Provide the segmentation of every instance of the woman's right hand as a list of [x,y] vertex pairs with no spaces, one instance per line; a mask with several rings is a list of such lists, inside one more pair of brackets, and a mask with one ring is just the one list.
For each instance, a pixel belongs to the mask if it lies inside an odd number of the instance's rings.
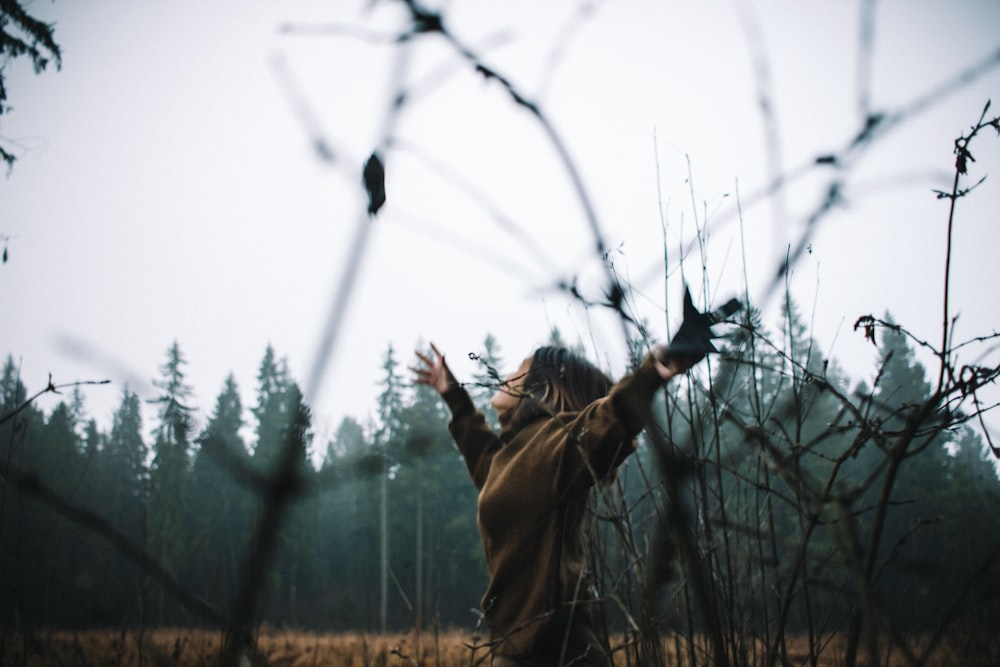
[[456,380],[447,365],[443,354],[431,343],[434,360],[417,350],[416,355],[422,366],[409,368],[414,374],[413,380],[415,384],[429,386],[435,389],[438,393],[443,395],[448,389],[457,384]]

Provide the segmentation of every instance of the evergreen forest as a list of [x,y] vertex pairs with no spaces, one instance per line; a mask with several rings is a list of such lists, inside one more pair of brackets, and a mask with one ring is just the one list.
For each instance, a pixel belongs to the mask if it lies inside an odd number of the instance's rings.
[[[146,406],[125,386],[109,432],[102,432],[86,413],[83,389],[75,385],[47,415],[35,407],[11,357],[6,360],[0,383],[0,453],[5,481],[0,491],[0,612],[7,627],[211,627],[231,621],[230,611],[243,600],[247,625],[334,631],[404,630],[415,626],[476,630],[478,600],[487,582],[476,523],[476,494],[446,427],[448,416],[437,394],[413,387],[404,373],[408,360],[387,348],[374,424],[345,418],[329,442],[316,442],[299,387],[271,346],[258,366],[255,404],[243,406],[236,378],[227,378],[205,423],[195,423],[180,344],[171,345],[155,383],[160,396]],[[819,643],[871,613],[886,632],[949,636],[961,629],[997,629],[1000,607],[1000,482],[987,445],[959,413],[947,414],[940,399],[934,413],[919,413],[933,389],[902,328],[886,320],[866,320],[858,329],[879,345],[880,364],[873,386],[851,385],[832,360],[819,359],[793,304],[788,303],[782,331],[772,337],[751,313],[724,350],[687,381],[671,383],[656,411],[660,422],[610,484],[595,492],[591,519],[592,557],[613,628],[647,634],[652,627],[710,633],[732,654],[743,636],[767,637],[779,653],[781,636],[807,634]],[[486,335],[479,376],[462,379],[485,412],[503,362],[499,342]],[[288,499],[277,518],[273,507],[278,496]]]

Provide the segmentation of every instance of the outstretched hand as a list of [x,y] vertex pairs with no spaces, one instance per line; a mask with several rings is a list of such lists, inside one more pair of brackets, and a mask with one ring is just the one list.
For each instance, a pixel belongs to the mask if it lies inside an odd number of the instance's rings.
[[414,374],[413,379],[414,384],[430,386],[442,395],[451,387],[458,383],[447,365],[443,355],[432,342],[431,347],[434,357],[433,359],[416,350],[416,356],[422,365],[417,367],[409,367]]
[[683,306],[684,318],[681,326],[675,334],[669,345],[659,345],[653,352],[657,369],[661,377],[665,381],[678,374],[685,372],[702,359],[709,353],[718,352],[711,340],[718,336],[710,328],[742,309],[743,305],[736,299],[731,299],[714,311],[702,313],[694,306],[689,290],[686,285]]

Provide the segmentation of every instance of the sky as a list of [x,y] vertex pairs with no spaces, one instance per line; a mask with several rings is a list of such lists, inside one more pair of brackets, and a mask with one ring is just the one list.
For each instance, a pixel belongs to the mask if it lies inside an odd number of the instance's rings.
[[[63,66],[36,74],[23,58],[4,66],[11,111],[0,118],[0,137],[19,159],[0,183],[0,236],[9,254],[0,271],[0,354],[12,355],[30,392],[55,383],[110,379],[111,384],[85,388],[87,412],[107,429],[125,385],[148,400],[171,343],[179,342],[203,426],[227,375],[234,374],[248,409],[253,403],[255,376],[268,344],[284,359],[312,405],[319,450],[345,416],[371,421],[390,344],[404,373],[415,345],[436,342],[460,379],[470,379],[487,333],[496,337],[507,369],[548,339],[553,326],[615,376],[625,372],[624,338],[619,320],[599,307],[584,308],[556,285],[574,280],[596,302],[607,282],[588,207],[614,269],[632,288],[630,304],[660,342],[678,327],[684,281],[702,306],[746,292],[776,327],[784,282],[771,289],[780,260],[804,237],[806,243],[787,280],[824,358],[831,358],[857,382],[875,377],[877,350],[851,327],[860,315],[889,313],[921,340],[940,341],[948,205],[932,192],[952,187],[954,139],[976,122],[990,97],[1000,112],[1000,3],[983,0],[787,1],[451,2],[440,5],[449,33],[536,104],[552,132],[437,34],[395,43],[406,16],[399,3],[302,0],[262,1],[34,0],[27,9],[54,26]],[[1000,140],[986,132],[971,147],[976,160],[964,184],[987,181],[958,204],[954,235],[950,310],[957,340],[989,335],[1000,326],[993,289],[1000,245]],[[375,218],[367,216],[361,164],[378,147],[385,161],[387,202]],[[885,130],[835,168],[814,161],[849,147],[870,112],[886,114]],[[834,179],[841,181],[841,204],[811,227],[806,223]],[[969,346],[965,363],[1000,363],[996,349]],[[776,196],[759,194],[778,175],[788,176]],[[38,403],[46,412],[65,397],[46,395]],[[587,199],[572,184],[577,174]]]

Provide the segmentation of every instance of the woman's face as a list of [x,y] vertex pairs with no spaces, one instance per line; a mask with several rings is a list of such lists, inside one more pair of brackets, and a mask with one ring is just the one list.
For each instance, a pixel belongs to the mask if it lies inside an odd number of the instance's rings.
[[530,356],[524,359],[518,369],[507,376],[503,384],[492,397],[491,404],[494,409],[501,418],[511,409],[516,406],[520,399],[525,379],[530,369],[532,357]]

